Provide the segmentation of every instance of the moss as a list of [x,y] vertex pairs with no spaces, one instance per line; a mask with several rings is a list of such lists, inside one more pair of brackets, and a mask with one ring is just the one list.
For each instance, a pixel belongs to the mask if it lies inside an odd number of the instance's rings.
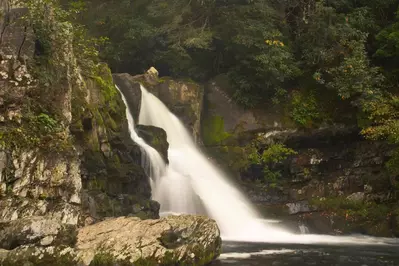
[[94,179],[87,182],[87,188],[88,190],[92,190],[105,191],[106,187],[106,180],[103,180],[105,179],[99,177],[99,178]]
[[40,200],[45,200],[49,198],[49,195],[45,192],[44,192],[40,194],[39,197]]
[[106,253],[102,253],[96,254],[96,255],[90,264],[90,266],[112,266],[116,265],[123,266],[132,266],[130,265],[139,266],[155,266],[162,265],[169,266],[182,265],[186,265],[188,264],[183,264],[178,262],[177,258],[174,256],[172,252],[166,252],[164,258],[163,256],[162,261],[159,261],[153,258],[140,258],[133,263],[133,264],[128,261],[127,259],[122,261],[118,260],[116,260],[114,256],[110,254]]
[[2,131],[0,135],[0,144],[6,148],[11,148],[32,149],[37,148],[44,153],[63,153],[67,154],[72,151],[72,140],[68,135],[65,128],[60,124],[62,123],[58,121],[46,114],[40,113],[36,114],[32,113],[27,113],[21,120],[21,124],[9,122],[6,126],[0,126],[0,131]]
[[[134,262],[134,266],[156,266],[160,265],[155,259],[149,260],[151,259],[144,259],[140,258]],[[164,265],[168,265],[166,264],[161,264]]]
[[123,168],[121,164],[121,162],[119,156],[116,154],[114,154],[108,161],[107,159],[108,167],[110,168],[114,170],[115,171],[119,171],[124,169],[121,168]]
[[90,264],[90,266],[114,266],[115,264],[115,260],[114,256],[111,255],[106,253],[99,253],[98,255],[97,253]]
[[214,244],[214,245],[210,246],[206,249],[204,249],[204,247],[194,243],[191,249],[195,255],[194,260],[190,263],[186,263],[185,261],[183,265],[207,265],[219,256],[221,252],[221,248],[222,242],[221,238],[219,237]]
[[44,251],[40,251],[40,256],[37,255],[39,249],[35,248],[29,248],[24,251],[20,251],[14,250],[9,253],[5,260],[1,261],[1,265],[4,266],[26,265],[45,266],[51,265],[54,266],[74,266],[78,264],[75,260],[75,257],[70,254],[59,255],[64,247],[59,247],[51,254]]
[[154,258],[140,258],[134,262],[134,266],[156,266],[160,265],[169,266],[187,266],[191,265],[184,262],[179,261],[177,257],[175,256],[174,256],[173,252],[166,251],[161,261],[159,261]]
[[120,128],[114,120],[109,113],[105,113],[104,116],[104,124],[108,125],[107,126],[107,128],[112,129],[110,130],[116,131],[120,130]]
[[224,121],[223,117],[219,116],[213,116],[204,120],[202,130],[202,134],[203,140],[205,145],[215,145],[219,144],[231,136],[231,134],[225,131],[224,128]]

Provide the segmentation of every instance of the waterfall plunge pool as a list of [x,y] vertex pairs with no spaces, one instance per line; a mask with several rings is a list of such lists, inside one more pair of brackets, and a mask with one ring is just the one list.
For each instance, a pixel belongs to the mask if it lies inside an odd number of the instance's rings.
[[210,264],[212,266],[303,266],[382,266],[399,266],[399,242],[386,245],[325,245],[315,244],[309,245],[287,244],[277,244],[234,242],[224,242],[221,256],[217,260]]

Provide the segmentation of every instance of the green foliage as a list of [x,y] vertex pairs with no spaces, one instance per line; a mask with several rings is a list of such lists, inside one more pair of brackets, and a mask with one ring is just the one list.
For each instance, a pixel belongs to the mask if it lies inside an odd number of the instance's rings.
[[278,104],[287,104],[288,96],[293,89],[313,91],[314,95],[303,96],[310,106],[310,114],[305,116],[306,104],[297,104],[293,113],[294,119],[299,124],[307,127],[319,125],[314,120],[327,120],[327,117],[320,116],[314,106],[320,99],[319,95],[335,96],[327,91],[331,90],[345,100],[340,102],[334,99],[334,115],[340,119],[351,103],[348,98],[380,89],[384,79],[378,69],[370,64],[369,55],[375,53],[377,58],[390,58],[394,63],[397,23],[394,14],[399,5],[393,0],[389,0],[378,3],[371,1],[314,1],[308,4],[298,0],[279,1],[267,0],[246,1],[238,3],[234,1],[193,1],[185,0],[115,1],[92,0],[83,2],[72,1],[77,9],[84,9],[84,12],[78,12],[80,21],[87,25],[91,34],[98,37],[105,36],[106,41],[99,45],[102,58],[109,62],[113,71],[141,73],[153,64],[164,74],[176,76],[187,76],[196,80],[206,80],[219,74],[227,74],[233,87],[231,95],[239,103],[246,107],[262,107],[271,100]]
[[312,93],[305,95],[298,91],[293,91],[291,95],[292,95],[291,106],[290,105],[292,119],[299,125],[303,127],[310,128],[314,124],[321,120],[320,107],[319,107],[316,99]]
[[42,114],[36,115],[28,114],[22,118],[21,124],[11,124],[4,128],[3,129],[0,135],[0,145],[2,141],[3,146],[13,148],[38,148],[45,152],[62,152],[66,154],[72,149],[72,141],[68,135],[66,134],[64,129],[60,122],[56,120],[48,114],[40,113]]
[[273,144],[268,147],[261,153],[258,152],[258,149],[256,149],[257,143],[255,142],[250,145],[253,147],[252,152],[248,154],[249,161],[253,164],[263,165],[263,170],[264,176],[264,180],[274,185],[278,182],[282,174],[278,171],[273,171],[272,168],[279,164],[288,158],[289,156],[297,154],[293,149],[287,148],[284,144],[278,143]]
[[296,152],[282,144],[279,143],[271,145],[268,149],[264,150],[261,156],[261,161],[264,163],[269,164],[274,163],[272,164],[278,163],[284,160],[290,155],[296,154]]
[[[372,140],[386,140],[390,143],[396,146],[399,144],[399,97],[387,93],[383,94],[379,93],[371,99],[366,99],[361,102],[365,116],[368,118],[369,123],[363,126],[362,134]],[[399,175],[399,169],[398,165],[399,159],[399,150],[396,148],[386,166],[390,174],[393,176]]]
[[351,41],[346,45],[351,52],[350,56],[346,57],[339,66],[329,69],[328,73],[331,77],[331,81],[327,85],[328,87],[337,91],[339,96],[343,99],[347,99],[356,96],[361,96],[363,97],[374,94],[378,90],[384,79],[383,77],[377,68],[370,67],[369,61],[366,54],[365,48],[363,43],[356,41]]
[[278,180],[281,176],[280,172],[276,171],[272,171],[271,168],[277,164],[282,162],[286,159],[291,155],[298,154],[293,150],[280,143],[277,143],[272,145],[265,150],[263,152],[261,156],[260,155],[260,160],[265,166],[263,172],[264,170],[265,179],[272,184],[278,182]]
[[99,253],[95,255],[91,263],[90,262],[90,266],[111,266],[115,264],[115,260],[114,256],[109,254],[103,253]]
[[56,120],[53,119],[53,118],[46,114],[41,113],[41,114],[36,117],[35,122],[36,122],[38,127],[42,132],[47,133],[51,133],[56,131],[59,126]]

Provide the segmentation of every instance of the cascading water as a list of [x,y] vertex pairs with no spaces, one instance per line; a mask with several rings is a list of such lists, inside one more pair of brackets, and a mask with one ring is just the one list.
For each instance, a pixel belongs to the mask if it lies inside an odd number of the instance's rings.
[[[227,181],[226,177],[202,155],[195,145],[191,137],[183,125],[175,115],[171,113],[161,101],[142,87],[142,97],[139,123],[145,125],[153,125],[164,129],[167,133],[169,145],[169,161],[168,174],[155,181],[154,190],[154,199],[161,202],[161,212],[201,213],[201,202],[207,214],[217,221],[224,239],[248,239],[248,235],[256,235],[260,229],[265,229],[259,220],[260,218],[241,193]],[[270,226],[268,234],[272,237],[277,234],[280,236],[289,234]]]
[[166,165],[159,153],[138,136],[134,128],[134,121],[123,93],[121,93],[124,102],[127,107],[127,115],[131,137],[144,151],[143,165],[151,179],[151,183],[153,191],[153,198],[161,203],[161,213],[189,213],[193,214],[205,212],[211,217],[216,220],[220,228],[223,240],[265,242],[296,243],[320,243],[375,244],[396,243],[397,240],[366,237],[338,237],[322,235],[296,235],[283,230],[261,218],[241,193],[229,182],[222,172],[209,162],[205,156],[198,150],[191,137],[179,119],[167,109],[161,101],[141,86],[142,94],[139,124],[156,126],[164,129],[167,134],[169,145],[168,155],[170,165]]
[[120,89],[116,86],[121,95],[123,101],[126,107],[126,114],[128,122],[129,131],[131,139],[136,143],[137,143],[142,150],[142,156],[141,161],[143,168],[146,172],[147,176],[151,177],[150,180],[152,188],[155,182],[154,177],[159,177],[163,176],[167,168],[165,163],[160,154],[153,148],[149,145],[140,137],[138,135],[135,130],[134,125],[134,120],[130,110],[129,106],[125,97],[123,93],[121,93]]

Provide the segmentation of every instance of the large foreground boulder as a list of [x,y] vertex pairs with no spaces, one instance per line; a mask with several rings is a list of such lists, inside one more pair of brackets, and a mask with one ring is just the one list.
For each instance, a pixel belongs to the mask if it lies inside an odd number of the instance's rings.
[[143,220],[133,217],[128,218],[124,217],[106,220],[97,224],[82,228],[78,231],[77,242],[74,248],[66,246],[21,246],[11,251],[0,250],[0,265],[17,265],[23,262],[34,265],[205,265],[209,263],[219,255],[221,250],[221,240],[219,230],[215,221],[203,216],[182,215],[165,217],[158,220]]

